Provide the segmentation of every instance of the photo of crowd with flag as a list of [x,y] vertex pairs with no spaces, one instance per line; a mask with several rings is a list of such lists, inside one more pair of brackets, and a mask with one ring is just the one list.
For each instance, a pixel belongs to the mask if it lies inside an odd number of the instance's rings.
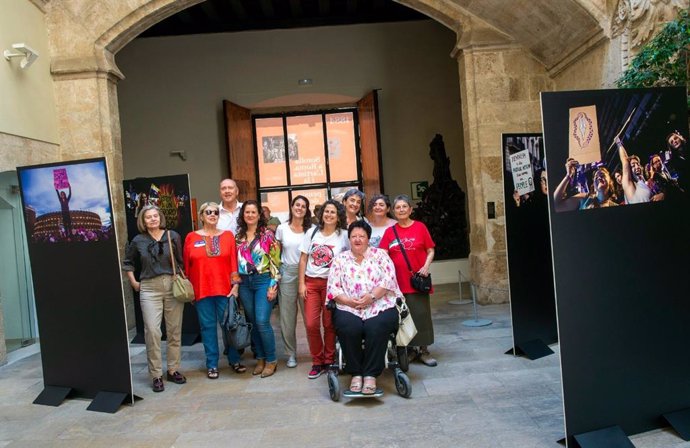
[[561,130],[568,133],[568,158],[563,161],[566,167],[551,167],[552,174],[562,180],[553,191],[554,208],[557,212],[665,201],[677,201],[687,197],[690,186],[687,156],[687,122],[683,122],[671,106],[673,99],[667,92],[656,90],[652,91],[640,91],[626,97],[618,96],[607,97],[598,104],[591,104],[569,108],[569,127]]

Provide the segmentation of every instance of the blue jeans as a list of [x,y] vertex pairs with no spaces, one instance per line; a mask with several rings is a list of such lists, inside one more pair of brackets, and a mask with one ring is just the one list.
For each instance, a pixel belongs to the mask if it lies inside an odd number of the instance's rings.
[[239,287],[239,295],[246,314],[247,319],[252,323],[252,328],[251,335],[254,346],[257,359],[263,359],[267,362],[276,362],[275,343],[275,336],[270,322],[273,303],[268,301],[267,296],[268,289],[270,285],[271,278],[269,272],[264,274],[246,275],[241,275],[242,282]]
[[[206,357],[206,369],[217,368],[219,359],[219,349],[217,328],[223,317],[227,304],[228,298],[225,296],[209,296],[195,302],[195,307],[197,311],[201,332],[202,340]],[[235,364],[240,362],[240,356],[236,349],[228,347],[228,360],[230,364]]]

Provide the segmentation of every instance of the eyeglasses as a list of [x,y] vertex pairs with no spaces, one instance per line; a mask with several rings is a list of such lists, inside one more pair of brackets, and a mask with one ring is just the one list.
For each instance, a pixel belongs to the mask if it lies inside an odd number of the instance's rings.
[[204,212],[207,216],[214,215],[219,215],[219,211],[217,210],[205,210]]

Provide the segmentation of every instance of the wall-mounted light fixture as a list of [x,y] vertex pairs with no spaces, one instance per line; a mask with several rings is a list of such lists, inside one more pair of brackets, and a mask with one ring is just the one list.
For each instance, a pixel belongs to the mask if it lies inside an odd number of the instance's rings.
[[298,80],[298,85],[301,86],[309,86],[313,84],[313,79],[309,78],[303,78]]
[[14,51],[10,50],[5,50],[3,54],[6,60],[11,60],[11,58],[22,57],[20,62],[20,66],[22,69],[26,69],[34,63],[39,56],[38,52],[34,50],[30,47],[24,43],[16,43],[11,45]]
[[186,161],[187,160],[186,151],[171,151],[169,154],[171,157],[178,156],[182,161]]

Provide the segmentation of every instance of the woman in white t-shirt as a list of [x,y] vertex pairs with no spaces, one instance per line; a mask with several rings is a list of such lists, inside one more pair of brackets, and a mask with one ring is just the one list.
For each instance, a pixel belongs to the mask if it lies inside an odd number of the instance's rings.
[[331,312],[325,308],[327,281],[333,259],[341,252],[349,249],[349,241],[347,237],[345,211],[343,206],[334,200],[327,200],[319,212],[319,226],[313,230],[308,231],[305,235],[300,248],[301,253],[299,265],[299,296],[304,298],[304,318],[308,343],[312,359],[312,367],[308,375],[310,379],[318,378],[334,360],[335,350],[335,330],[331,320]]
[[279,225],[276,231],[276,238],[282,245],[281,258],[281,278],[279,283],[280,299],[280,325],[283,340],[288,357],[286,366],[292,368],[297,366],[296,324],[297,318],[298,307],[304,320],[304,307],[302,299],[298,299],[298,284],[299,263],[301,254],[300,247],[305,235],[314,226],[311,222],[311,214],[309,200],[305,197],[300,195],[293,198],[290,209],[288,221]]
[[391,204],[389,199],[386,195],[380,194],[376,194],[370,199],[367,209],[368,218],[366,220],[369,224],[372,230],[369,242],[370,247],[378,247],[382,237],[386,229],[394,225],[397,221],[391,217],[390,212]]

